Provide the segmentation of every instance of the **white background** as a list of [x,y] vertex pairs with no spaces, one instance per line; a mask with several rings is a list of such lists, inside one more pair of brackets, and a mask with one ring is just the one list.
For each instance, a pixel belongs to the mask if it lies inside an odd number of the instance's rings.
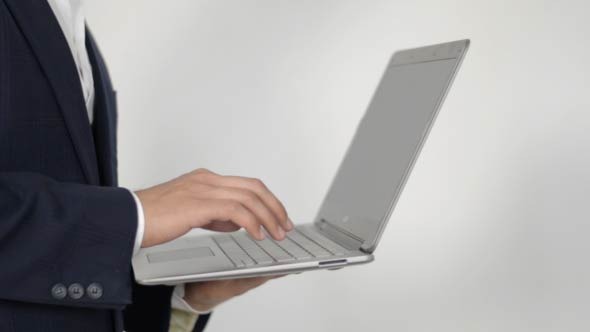
[[88,20],[104,52],[118,92],[120,109],[119,148],[121,185],[140,189],[202,166],[222,173],[260,177],[284,202],[297,224],[312,220],[391,53],[397,49],[470,37],[472,46],[385,233],[373,264],[334,272],[314,272],[276,280],[218,308],[207,331],[588,331],[590,327],[590,212],[590,86],[589,7],[587,1],[475,1],[471,0],[357,1],[289,1],[105,0],[88,2]]

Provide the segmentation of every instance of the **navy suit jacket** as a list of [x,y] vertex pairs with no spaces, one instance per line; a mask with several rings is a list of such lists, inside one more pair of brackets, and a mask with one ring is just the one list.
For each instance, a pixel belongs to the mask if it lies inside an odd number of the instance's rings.
[[[168,331],[172,287],[143,287],[135,284],[130,264],[137,224],[136,206],[130,192],[117,186],[116,130],[117,126],[116,97],[103,59],[91,35],[87,34],[87,47],[92,65],[95,82],[95,122],[90,126],[75,64],[64,36],[46,0],[0,0],[0,331],[52,332],[135,331]],[[85,288],[92,284],[102,287],[102,295],[98,298],[85,292],[81,298],[57,291],[56,285],[68,287],[76,283]],[[203,317],[198,325],[201,330],[207,317]]]

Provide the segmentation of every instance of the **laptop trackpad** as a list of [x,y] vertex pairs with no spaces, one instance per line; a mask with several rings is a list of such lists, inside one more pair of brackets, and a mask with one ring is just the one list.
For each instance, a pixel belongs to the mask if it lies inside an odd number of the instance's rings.
[[211,238],[210,236],[195,236],[187,233],[187,235],[173,241],[158,246],[142,249],[143,257],[134,258],[135,263],[134,267],[138,280],[147,280],[155,278],[163,278],[226,270],[234,268],[234,264],[227,258],[223,252]]
[[194,259],[206,257],[214,256],[213,251],[208,247],[194,247],[196,248],[179,249],[160,252],[156,252],[147,254],[147,258],[150,263],[157,263],[174,261],[181,260]]

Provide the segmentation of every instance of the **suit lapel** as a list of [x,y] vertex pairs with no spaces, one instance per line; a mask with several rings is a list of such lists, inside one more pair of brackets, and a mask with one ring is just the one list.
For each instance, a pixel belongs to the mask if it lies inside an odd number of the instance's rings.
[[99,181],[96,154],[91,130],[87,114],[81,86],[75,63],[62,31],[47,1],[43,0],[5,0],[16,21],[36,56],[53,90],[61,109],[62,114],[76,151],[84,173],[89,184],[98,185]]
[[101,184],[108,186],[117,186],[116,153],[116,101],[112,86],[107,69],[93,36],[87,28],[86,39],[86,46],[93,72],[95,92],[95,101],[93,131],[98,161]]

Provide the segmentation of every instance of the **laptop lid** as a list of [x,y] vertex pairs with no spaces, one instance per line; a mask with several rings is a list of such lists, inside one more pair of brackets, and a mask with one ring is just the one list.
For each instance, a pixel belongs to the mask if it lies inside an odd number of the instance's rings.
[[453,42],[400,51],[393,55],[345,156],[326,196],[315,221],[320,227],[328,232],[335,231],[355,240],[363,251],[373,252],[376,246],[436,116],[469,44],[468,39]]

